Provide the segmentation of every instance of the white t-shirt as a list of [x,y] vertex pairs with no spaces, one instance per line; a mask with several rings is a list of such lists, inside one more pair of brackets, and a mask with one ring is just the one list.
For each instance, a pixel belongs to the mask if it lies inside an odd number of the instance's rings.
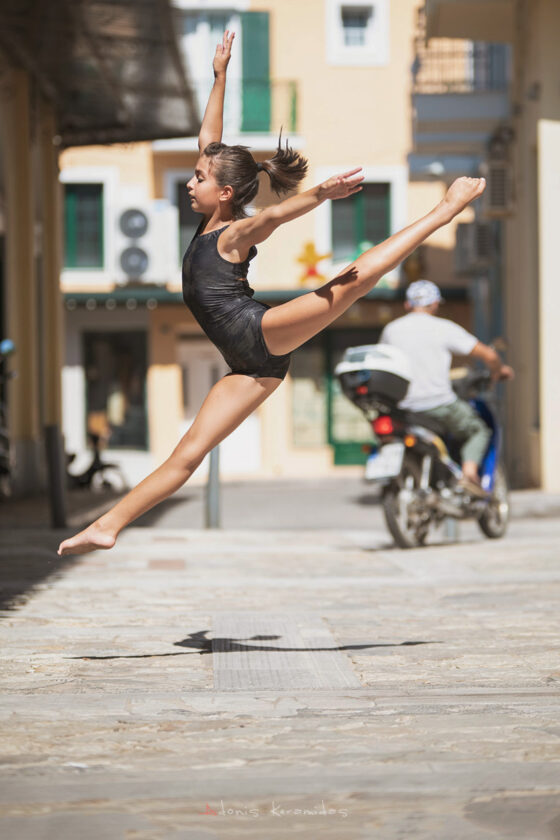
[[409,358],[412,368],[412,380],[405,398],[399,405],[403,408],[415,411],[422,411],[449,404],[457,400],[449,379],[452,354],[468,355],[478,342],[477,338],[452,321],[422,312],[412,312],[386,325],[378,342],[395,346],[405,352]]

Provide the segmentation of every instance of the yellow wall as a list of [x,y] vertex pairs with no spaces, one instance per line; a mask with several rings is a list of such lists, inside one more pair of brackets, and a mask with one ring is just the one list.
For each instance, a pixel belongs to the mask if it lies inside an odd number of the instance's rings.
[[415,7],[419,5],[417,0],[399,0],[391,3],[390,38],[390,63],[384,67],[338,67],[326,63],[325,0],[268,0],[252,4],[255,8],[271,10],[271,74],[276,79],[298,79],[300,102],[300,133],[304,136],[313,161],[355,166],[374,160],[379,164],[403,162],[411,144],[410,71]]
[[141,179],[148,189],[150,197],[155,197],[152,169],[152,144],[140,143],[114,144],[105,146],[94,146],[74,147],[64,150],[60,156],[60,169],[83,166],[116,167],[119,171],[119,176],[122,183],[136,184]]

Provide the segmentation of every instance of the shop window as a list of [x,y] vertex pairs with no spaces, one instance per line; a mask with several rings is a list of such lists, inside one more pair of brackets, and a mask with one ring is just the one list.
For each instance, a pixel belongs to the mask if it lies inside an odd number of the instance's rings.
[[341,360],[344,352],[348,347],[376,343],[380,333],[379,327],[372,326],[363,328],[335,330],[326,330],[328,363],[327,370],[328,392],[328,442],[333,447],[334,461],[336,465],[365,463],[366,457],[363,448],[365,444],[370,445],[373,440],[372,428],[364,415],[342,392],[339,381],[334,373],[336,366]]
[[294,446],[310,448],[330,445],[333,450],[335,464],[360,464],[365,462],[364,443],[369,445],[374,441],[370,425],[360,410],[343,394],[334,371],[347,347],[378,342],[380,330],[377,326],[350,329],[328,329],[320,336],[311,340],[294,352],[290,369],[292,384],[292,420],[293,440]]
[[64,189],[65,248],[64,253],[64,264],[66,268],[104,268],[103,224],[103,185],[92,183],[81,184],[77,183],[67,183]]
[[322,339],[318,338],[305,344],[294,353],[291,364],[292,392],[292,424],[294,445],[304,447],[317,447],[327,444],[327,406],[325,356]]
[[110,448],[147,449],[146,381],[147,363],[147,337],[144,331],[123,331],[119,332],[88,332],[84,334],[84,359],[86,379],[86,416],[87,432],[99,435],[104,443]]
[[332,223],[332,246],[334,262],[351,261],[368,248],[384,240],[390,235],[391,220],[390,183],[365,183],[361,192],[347,198],[338,200],[331,203]]

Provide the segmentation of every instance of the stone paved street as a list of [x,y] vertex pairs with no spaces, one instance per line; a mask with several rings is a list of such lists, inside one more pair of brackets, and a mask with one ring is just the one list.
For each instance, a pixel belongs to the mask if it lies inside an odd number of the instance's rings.
[[[4,531],[2,569],[17,603],[2,613],[3,685],[1,699],[0,835],[7,840],[233,840],[281,840],[289,838],[457,840],[560,839],[560,667],[558,656],[560,573],[560,519],[516,520],[504,541],[484,541],[473,524],[461,527],[461,543],[405,552],[391,548],[384,530],[217,531],[130,528],[113,551],[63,561],[52,552],[58,536],[48,531]],[[35,581],[33,590],[22,596],[25,581]]]

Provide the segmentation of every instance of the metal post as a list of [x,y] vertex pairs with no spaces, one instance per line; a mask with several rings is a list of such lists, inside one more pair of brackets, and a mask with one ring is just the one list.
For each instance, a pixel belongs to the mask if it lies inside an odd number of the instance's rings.
[[66,528],[66,481],[65,458],[63,440],[58,425],[49,425],[44,428],[45,434],[46,455],[48,474],[48,491],[51,516],[51,527],[56,528]]
[[444,530],[446,539],[453,542],[457,542],[459,538],[459,528],[457,519],[453,517],[447,517],[444,521]]
[[206,488],[206,528],[220,528],[220,492],[219,469],[219,445],[210,451],[209,460],[209,467],[208,478]]

